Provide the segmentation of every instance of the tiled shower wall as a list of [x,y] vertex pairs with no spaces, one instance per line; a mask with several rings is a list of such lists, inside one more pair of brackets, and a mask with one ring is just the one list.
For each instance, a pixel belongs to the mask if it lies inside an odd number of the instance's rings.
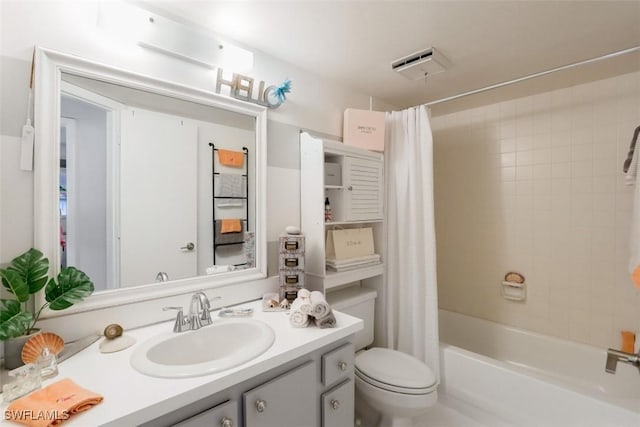
[[[635,330],[640,338],[640,291],[632,285],[627,273],[629,235],[632,213],[632,187],[626,187],[622,167],[634,130],[640,123],[640,76],[638,72],[445,115],[432,117],[435,146],[435,180],[438,286],[440,308],[601,347],[620,347],[620,330]],[[507,271],[516,271],[525,275],[528,295],[525,302],[509,301],[501,297],[500,284]]]

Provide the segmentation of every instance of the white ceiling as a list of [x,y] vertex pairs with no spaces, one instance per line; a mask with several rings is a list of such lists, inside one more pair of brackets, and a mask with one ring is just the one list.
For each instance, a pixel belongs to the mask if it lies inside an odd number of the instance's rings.
[[[151,2],[168,12],[311,72],[342,83],[401,108],[423,103],[620,50],[640,45],[640,1],[280,1],[169,1]],[[446,71],[429,77],[427,82],[409,80],[389,69],[393,60],[430,46],[436,47],[452,63]],[[640,55],[635,54],[565,74],[563,85],[640,69]],[[529,83],[529,89],[534,90],[535,85]]]

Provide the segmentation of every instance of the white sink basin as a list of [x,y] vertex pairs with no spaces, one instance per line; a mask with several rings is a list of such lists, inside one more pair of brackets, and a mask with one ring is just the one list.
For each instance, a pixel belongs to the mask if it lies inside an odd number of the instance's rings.
[[135,369],[144,374],[156,377],[173,378],[200,376],[222,371],[240,365],[257,357],[270,348],[274,341],[275,335],[271,327],[261,321],[250,319],[216,319],[212,325],[205,326],[198,330],[179,333],[172,332],[159,335],[144,342],[134,351],[131,357],[131,364]]

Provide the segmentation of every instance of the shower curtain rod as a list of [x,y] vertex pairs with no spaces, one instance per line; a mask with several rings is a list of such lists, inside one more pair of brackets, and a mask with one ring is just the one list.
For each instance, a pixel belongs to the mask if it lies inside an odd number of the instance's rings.
[[499,83],[448,97],[422,104],[423,105],[428,107],[437,104],[453,100],[494,89],[509,85],[537,77],[572,68],[609,59],[638,51],[640,51],[640,46],[636,46],[634,47],[614,52],[590,59],[566,65],[540,72],[532,74],[508,81]]

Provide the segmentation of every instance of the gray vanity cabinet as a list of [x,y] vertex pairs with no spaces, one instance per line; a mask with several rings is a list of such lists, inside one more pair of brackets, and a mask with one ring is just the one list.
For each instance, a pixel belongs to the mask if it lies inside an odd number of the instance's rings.
[[239,427],[239,423],[237,418],[238,414],[238,405],[236,401],[228,401],[189,418],[175,425],[174,427],[227,427]]
[[341,384],[330,390],[322,394],[322,427],[349,427],[353,426],[354,420],[354,380],[348,379]]
[[212,393],[209,397],[195,401],[179,409],[158,416],[148,422],[139,424],[143,427],[306,427],[353,427],[354,419],[354,351],[353,336],[330,344],[223,390]]
[[316,380],[317,363],[310,361],[278,377],[243,394],[245,427],[280,427],[285,426],[308,427],[315,427],[319,418],[317,401]]

